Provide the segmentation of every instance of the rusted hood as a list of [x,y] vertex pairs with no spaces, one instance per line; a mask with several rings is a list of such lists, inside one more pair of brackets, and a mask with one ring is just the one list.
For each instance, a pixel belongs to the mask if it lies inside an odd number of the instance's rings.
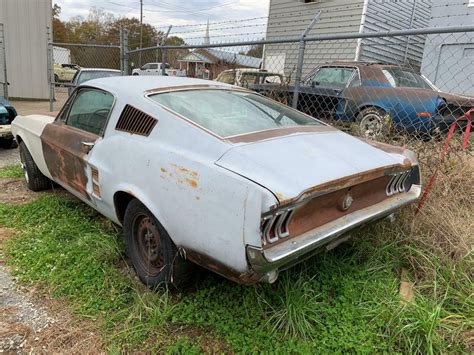
[[394,165],[403,164],[403,157],[389,154],[379,149],[340,131],[309,134],[297,134],[233,147],[222,156],[216,163],[219,166],[236,173],[261,185],[273,192],[281,203],[297,197],[316,186],[321,185],[350,176]]

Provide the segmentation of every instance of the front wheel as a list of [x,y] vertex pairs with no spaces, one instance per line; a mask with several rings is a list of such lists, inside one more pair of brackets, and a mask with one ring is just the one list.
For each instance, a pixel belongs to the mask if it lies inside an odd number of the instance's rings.
[[137,73],[133,73],[132,76],[139,76],[139,74]]
[[381,109],[374,107],[369,107],[360,111],[356,119],[357,126],[356,128],[359,135],[366,138],[375,139],[379,138],[388,133],[391,127],[391,121],[390,116],[386,112]]
[[141,281],[152,289],[157,287],[173,285],[177,287],[185,283],[189,279],[190,263],[182,258],[173,242],[164,228],[149,210],[139,201],[134,198],[129,204],[126,210],[124,218],[123,229],[127,253]]
[[21,164],[23,169],[26,182],[29,189],[33,191],[39,191],[47,189],[51,186],[51,181],[47,177],[43,175],[34,161],[24,142],[20,142],[20,156]]

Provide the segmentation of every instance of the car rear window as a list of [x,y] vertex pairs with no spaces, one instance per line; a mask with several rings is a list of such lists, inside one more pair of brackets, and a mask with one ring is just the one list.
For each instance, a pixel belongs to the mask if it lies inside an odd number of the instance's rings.
[[102,78],[120,76],[121,74],[120,72],[108,71],[100,71],[96,70],[98,71],[84,71],[80,72],[77,84],[81,84],[87,81],[95,79]]
[[203,90],[193,90],[162,93],[150,96],[151,99],[221,137],[227,137],[260,131],[289,127],[323,125],[319,121],[313,118],[272,100],[256,94],[238,91],[205,89]]
[[407,87],[428,89],[432,89],[430,85],[419,75],[411,71],[398,68],[392,68],[388,69],[384,69],[382,70],[387,80],[392,87]]

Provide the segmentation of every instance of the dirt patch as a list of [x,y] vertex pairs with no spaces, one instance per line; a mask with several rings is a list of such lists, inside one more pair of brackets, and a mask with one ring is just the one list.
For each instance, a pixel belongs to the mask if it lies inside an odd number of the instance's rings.
[[0,178],[0,202],[10,204],[24,204],[30,202],[36,198],[37,198],[39,194],[31,191],[27,188],[25,181],[21,178]]

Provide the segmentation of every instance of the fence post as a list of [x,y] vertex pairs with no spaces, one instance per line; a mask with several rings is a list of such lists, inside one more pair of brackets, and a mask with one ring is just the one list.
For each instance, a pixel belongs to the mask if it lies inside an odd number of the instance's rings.
[[0,55],[1,53],[0,61],[2,62],[3,66],[3,78],[4,82],[0,82],[3,86],[3,95],[7,100],[8,98],[8,85],[7,69],[6,56],[5,35],[4,30],[4,26],[1,22],[0,25]]
[[172,26],[170,25],[167,32],[163,38],[161,43],[162,47],[162,65],[161,63],[162,75],[165,76],[166,74],[166,70],[165,66],[166,60],[166,49],[163,47],[166,45],[166,41],[172,28]]
[[49,97],[49,107],[50,113],[54,111],[55,90],[54,69],[54,51],[52,39],[52,31],[51,27],[47,27],[47,54],[48,76],[48,82],[50,90]]
[[304,62],[304,58],[306,43],[306,37],[311,30],[314,26],[321,15],[321,11],[319,11],[305,30],[302,35],[300,39],[299,52],[295,80],[295,84],[292,102],[292,107],[296,109],[298,104],[299,91],[301,85],[302,73]]
[[128,32],[127,28],[121,27],[120,36],[120,48],[121,64],[121,68],[122,76],[128,75],[128,71],[129,67],[128,62],[128,50],[129,52],[128,43]]

